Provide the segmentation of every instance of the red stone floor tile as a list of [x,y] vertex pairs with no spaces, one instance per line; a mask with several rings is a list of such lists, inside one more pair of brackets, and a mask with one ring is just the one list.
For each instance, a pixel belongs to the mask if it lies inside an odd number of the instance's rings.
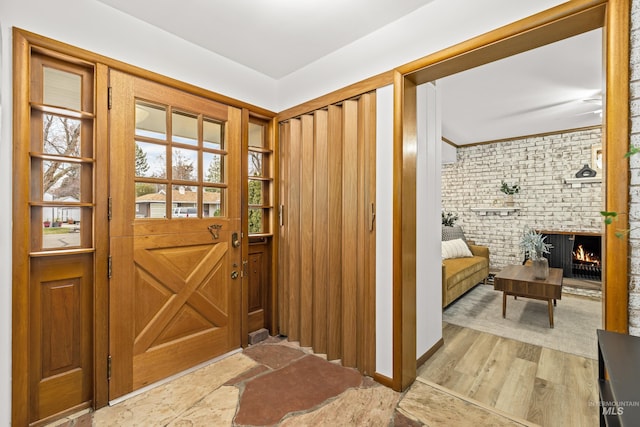
[[272,369],[278,369],[288,364],[297,359],[299,359],[305,355],[303,351],[283,345],[259,344],[260,345],[251,346],[243,350],[243,354],[251,358],[259,363],[267,366]]
[[340,366],[311,355],[307,355],[302,358],[293,362],[289,365],[246,382],[244,391],[241,396],[239,404],[239,409],[234,421],[236,425],[258,426],[277,424],[287,413],[308,410],[337,395],[350,388],[360,386],[363,378],[357,370]]

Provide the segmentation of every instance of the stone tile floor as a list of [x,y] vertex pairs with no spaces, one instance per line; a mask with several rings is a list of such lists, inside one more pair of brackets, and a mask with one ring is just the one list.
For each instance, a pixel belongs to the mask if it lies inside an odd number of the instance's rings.
[[253,426],[441,426],[523,425],[527,423],[451,394],[438,386],[418,379],[409,390],[402,394],[385,387],[362,375],[355,369],[347,368],[313,354],[309,350],[272,336],[265,341],[183,376],[114,405],[57,422],[56,426],[72,427],[99,426],[228,426],[236,427]]

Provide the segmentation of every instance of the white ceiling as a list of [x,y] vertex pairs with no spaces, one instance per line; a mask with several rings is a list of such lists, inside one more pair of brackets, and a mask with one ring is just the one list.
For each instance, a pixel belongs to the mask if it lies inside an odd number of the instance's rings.
[[443,136],[458,145],[592,126],[601,124],[603,72],[601,30],[599,29],[498,61],[439,80],[437,85],[442,95]]
[[434,0],[201,0],[184,1],[166,0],[99,0],[102,2],[191,42],[271,77],[278,79],[410,13]]
[[[98,0],[184,39],[277,80],[406,15],[434,0],[269,0],[193,0],[189,2],[177,2],[173,0]],[[601,30],[591,32],[442,79],[437,82],[443,101],[443,136],[458,145],[599,125],[602,117],[591,112],[602,108],[597,102],[583,100],[601,96],[602,84]]]

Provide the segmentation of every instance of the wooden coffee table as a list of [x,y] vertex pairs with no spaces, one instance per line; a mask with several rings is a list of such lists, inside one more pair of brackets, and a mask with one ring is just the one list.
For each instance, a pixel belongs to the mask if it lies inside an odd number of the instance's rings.
[[549,275],[546,280],[536,279],[534,276],[532,267],[527,265],[511,265],[506,267],[494,277],[494,290],[503,291],[503,306],[502,313],[504,319],[506,316],[506,303],[507,295],[511,295],[548,301],[548,307],[550,328],[554,328],[552,300],[555,306],[557,300],[561,299],[563,274],[563,270],[559,268],[549,268]]

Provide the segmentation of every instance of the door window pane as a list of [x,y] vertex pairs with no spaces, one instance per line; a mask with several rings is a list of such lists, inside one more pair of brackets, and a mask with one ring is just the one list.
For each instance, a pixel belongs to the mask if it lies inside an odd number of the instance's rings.
[[248,176],[264,176],[263,165],[263,157],[262,153],[260,153],[249,151],[248,160]]
[[136,130],[136,135],[159,139],[166,140],[166,110],[164,107],[152,105],[140,102],[136,102],[135,114]]
[[136,177],[143,177],[166,178],[166,145],[148,143],[136,141],[135,156],[135,173]]
[[210,119],[205,118],[203,122],[203,139],[205,148],[219,149],[220,150],[224,149],[223,142],[223,127],[221,123]]
[[172,141],[174,142],[196,146],[198,145],[198,122],[196,116],[181,112],[173,112],[172,117]]
[[50,114],[43,114],[43,153],[71,157],[80,157],[81,127],[81,120]]
[[224,181],[223,170],[224,172],[224,160],[225,156],[221,154],[217,154],[205,152],[204,151],[203,156],[204,175],[203,179],[205,182],[216,183],[223,183]]
[[198,216],[197,208],[198,204],[198,199],[197,186],[174,185],[172,188],[172,218],[197,218]]
[[226,189],[208,187],[203,189],[203,217],[218,217],[225,216],[224,198]]
[[43,201],[51,201],[80,202],[81,174],[80,175],[81,168],[81,164],[62,162],[42,161],[43,191]]
[[166,218],[166,185],[162,184],[140,182],[136,182],[135,187],[136,192],[135,207],[135,218]]
[[76,248],[81,246],[81,236],[80,207],[54,206],[47,206],[42,209],[43,226],[42,229],[42,249],[63,249]]
[[249,233],[263,233],[263,209],[257,208],[249,208],[248,211],[249,219],[248,217],[249,225]]
[[263,205],[263,185],[262,181],[254,180],[250,179],[248,183],[248,205]]
[[199,151],[179,148],[173,148],[172,163],[172,170],[173,180],[190,181],[197,181],[198,177],[198,152]]
[[248,130],[248,145],[251,147],[257,147],[264,148],[264,127],[265,126],[253,123],[249,123]]
[[81,90],[82,80],[80,75],[48,67],[43,67],[43,102],[47,105],[60,107],[80,111],[81,109]]

